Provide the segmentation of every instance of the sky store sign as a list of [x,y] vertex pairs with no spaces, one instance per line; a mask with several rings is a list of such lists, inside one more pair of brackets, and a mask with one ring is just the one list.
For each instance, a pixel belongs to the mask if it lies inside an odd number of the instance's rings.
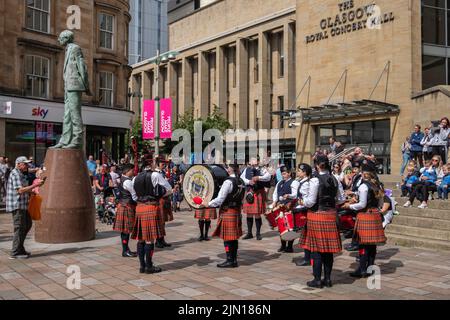
[[35,117],[39,117],[40,119],[44,119],[46,118],[49,111],[49,109],[45,109],[40,107],[36,107],[32,109],[32,116]]

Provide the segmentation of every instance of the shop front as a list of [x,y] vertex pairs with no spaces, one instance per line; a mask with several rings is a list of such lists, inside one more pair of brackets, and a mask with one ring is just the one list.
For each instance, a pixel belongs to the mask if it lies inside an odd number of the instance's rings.
[[[12,159],[22,155],[29,157],[33,156],[38,164],[44,161],[46,150],[58,142],[62,132],[62,122],[64,111],[64,104],[49,101],[5,96],[0,96],[0,105],[1,109],[0,116],[0,154],[5,155]],[[132,112],[107,108],[83,106],[82,116],[85,127],[85,150],[87,155],[92,155],[99,160],[104,150],[110,159],[116,161],[125,154],[125,136],[130,127]]]

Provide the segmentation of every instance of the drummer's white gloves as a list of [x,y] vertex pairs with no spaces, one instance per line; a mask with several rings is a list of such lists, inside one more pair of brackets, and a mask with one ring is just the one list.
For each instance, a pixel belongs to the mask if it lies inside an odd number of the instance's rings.
[[273,204],[272,204],[268,206],[269,209],[273,209]]

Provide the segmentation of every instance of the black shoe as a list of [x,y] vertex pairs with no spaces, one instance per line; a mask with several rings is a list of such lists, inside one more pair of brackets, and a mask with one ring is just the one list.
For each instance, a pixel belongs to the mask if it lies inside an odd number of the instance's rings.
[[147,268],[145,269],[145,273],[148,274],[158,273],[162,271],[162,269],[161,268],[156,266],[151,266],[153,267]]
[[137,253],[129,251],[124,252],[122,253],[122,257],[137,257]]
[[166,247],[170,247],[173,246],[169,243],[165,242],[165,240],[163,240],[162,243],[163,246]]
[[310,261],[304,260],[303,262],[297,261],[295,263],[296,265],[301,267],[306,266],[311,266],[311,265]]
[[323,287],[324,286],[328,288],[331,288],[332,287],[332,283],[331,279],[325,279],[321,281]]
[[241,239],[245,240],[254,238],[253,237],[253,235],[251,233],[248,233]]
[[202,240],[206,241],[210,241],[210,238],[206,236],[202,238],[204,239]]
[[258,241],[262,240],[262,237],[259,233],[258,235],[257,233],[256,238]]
[[216,267],[223,268],[233,268],[237,267],[237,262],[236,264],[232,261],[228,261],[228,260],[224,262],[216,265],[218,266]]
[[285,252],[286,248],[285,247],[281,247],[276,251],[279,252]]
[[348,252],[358,251],[359,249],[359,244],[356,244],[352,243],[350,244],[346,246],[345,245],[345,250],[350,251]]
[[155,245],[157,248],[164,248],[165,247],[163,243],[159,241],[157,241]]
[[205,237],[201,236],[196,240],[201,241],[205,240],[204,239],[204,238]]
[[286,248],[284,252],[289,253],[293,253],[294,252],[293,248],[288,248],[290,247]]
[[316,288],[323,288],[322,282],[319,280],[314,280],[307,282],[307,286],[309,287]]
[[141,274],[145,273],[145,268],[140,268],[139,271]]
[[370,276],[371,275],[366,272],[361,272],[360,270],[356,270],[355,272],[350,273],[351,278],[352,277],[359,278],[366,278]]

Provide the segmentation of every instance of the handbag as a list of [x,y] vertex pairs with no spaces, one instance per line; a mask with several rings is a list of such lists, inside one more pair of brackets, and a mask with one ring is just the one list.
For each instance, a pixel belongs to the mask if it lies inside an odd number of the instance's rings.
[[39,195],[36,194],[34,195],[35,194],[31,195],[28,207],[28,211],[32,220],[36,221],[37,220],[41,220],[41,211],[42,197]]

